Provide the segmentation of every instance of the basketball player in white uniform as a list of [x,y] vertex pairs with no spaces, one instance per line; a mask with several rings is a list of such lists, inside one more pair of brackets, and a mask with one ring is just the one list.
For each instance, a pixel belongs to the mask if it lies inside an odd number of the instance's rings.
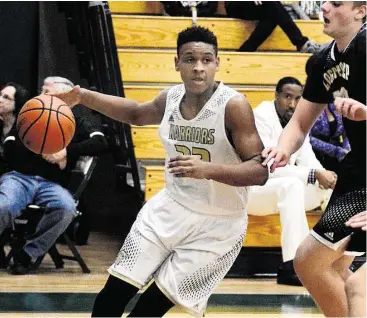
[[203,316],[208,298],[233,264],[241,248],[247,224],[246,206],[247,186],[264,184],[268,177],[268,168],[261,165],[262,143],[255,127],[252,109],[244,96],[214,79],[219,66],[216,37],[210,30],[199,27],[191,27],[178,34],[175,68],[180,73],[184,83],[161,92],[155,100],[142,104],[119,97],[105,95],[76,87],[67,94],[57,95],[71,106],[81,103],[110,117],[126,123],[138,125],[160,124],[159,133],[167,153],[166,166],[166,187],[146,203],[138,215],[114,263],[109,269],[110,276],[105,286],[96,298],[92,316],[121,316],[126,305],[135,294],[152,280],[154,281],[143,294],[129,317],[155,317],[163,315],[176,304],[195,316]]

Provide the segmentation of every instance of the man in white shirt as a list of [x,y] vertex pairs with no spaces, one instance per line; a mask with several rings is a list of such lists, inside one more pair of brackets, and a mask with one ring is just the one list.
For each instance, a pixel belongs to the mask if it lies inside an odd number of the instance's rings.
[[[328,200],[338,178],[334,172],[325,170],[317,159],[313,151],[308,136],[302,147],[292,156],[288,165],[277,169],[269,175],[269,179],[264,186],[253,186],[250,190],[248,208],[248,213],[254,215],[265,215],[279,213],[282,230],[281,239],[283,262],[279,268],[277,280],[278,284],[301,285],[293,267],[293,261],[298,247],[308,234],[309,229],[305,212],[320,207],[323,202]],[[284,77],[277,83],[274,101],[265,101],[255,108],[254,113],[256,126],[265,147],[275,146],[283,129],[293,115],[298,102],[302,95],[303,87],[297,79],[292,77]]]

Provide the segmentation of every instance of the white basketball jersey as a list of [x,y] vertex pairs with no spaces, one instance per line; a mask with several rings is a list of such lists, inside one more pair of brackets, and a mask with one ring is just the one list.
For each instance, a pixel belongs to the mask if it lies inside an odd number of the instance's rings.
[[[227,102],[234,96],[239,93],[221,82],[212,96],[193,120],[185,120],[182,116],[179,109],[180,103],[185,93],[184,83],[173,87],[168,91],[164,116],[159,129],[159,134],[167,154],[167,159],[181,155],[197,155],[203,160],[220,164],[239,164],[241,160],[228,140],[225,128],[225,110]],[[247,193],[247,187],[235,187],[211,180],[182,177],[177,177],[165,170],[166,190],[171,197],[179,203],[194,211],[201,213],[231,217],[237,217],[245,215],[246,211]]]

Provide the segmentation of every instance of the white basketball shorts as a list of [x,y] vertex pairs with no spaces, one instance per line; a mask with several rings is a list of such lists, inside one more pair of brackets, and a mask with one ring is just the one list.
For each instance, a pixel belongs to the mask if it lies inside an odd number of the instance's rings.
[[147,202],[139,213],[114,263],[108,270],[111,275],[126,281],[139,288],[143,288],[153,279],[164,294],[173,302],[194,316],[202,316],[205,311],[208,299],[218,284],[224,277],[234,262],[240,251],[247,226],[247,217],[240,218],[222,218],[196,213],[177,203],[163,190]]

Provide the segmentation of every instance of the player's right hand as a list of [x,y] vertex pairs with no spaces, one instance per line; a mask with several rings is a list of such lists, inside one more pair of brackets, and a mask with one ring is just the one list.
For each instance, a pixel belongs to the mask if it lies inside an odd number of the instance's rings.
[[261,155],[265,159],[262,163],[263,166],[270,166],[270,172],[274,172],[277,167],[282,167],[286,166],[289,161],[291,155],[287,153],[282,149],[278,147],[268,147],[263,150]]
[[46,94],[50,95],[55,96],[62,100],[70,107],[72,107],[76,105],[81,103],[82,90],[79,85],[76,85],[74,88],[67,92],[47,93]]

